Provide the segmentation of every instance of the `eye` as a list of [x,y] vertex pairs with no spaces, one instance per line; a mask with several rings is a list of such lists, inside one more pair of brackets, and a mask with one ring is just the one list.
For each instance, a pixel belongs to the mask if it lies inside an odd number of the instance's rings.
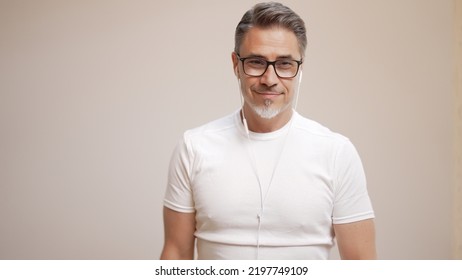
[[256,68],[266,67],[266,61],[262,59],[256,58],[249,58],[248,60],[247,58],[245,62],[248,66]]
[[289,69],[295,67],[296,63],[294,61],[290,60],[280,60],[276,62],[276,66],[281,69]]

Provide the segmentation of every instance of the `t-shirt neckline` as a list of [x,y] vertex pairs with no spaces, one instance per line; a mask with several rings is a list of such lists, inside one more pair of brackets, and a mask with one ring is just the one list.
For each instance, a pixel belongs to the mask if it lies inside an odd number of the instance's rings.
[[[298,114],[294,109],[290,120],[282,127],[279,129],[275,131],[264,133],[262,133],[250,131],[249,132],[250,139],[255,140],[263,141],[276,139],[286,134],[290,128],[291,127],[291,123],[295,120]],[[241,113],[240,115],[241,110],[240,109],[235,112],[235,116],[234,118],[237,126],[240,132],[246,137],[247,137],[246,133],[245,128],[241,119]]]

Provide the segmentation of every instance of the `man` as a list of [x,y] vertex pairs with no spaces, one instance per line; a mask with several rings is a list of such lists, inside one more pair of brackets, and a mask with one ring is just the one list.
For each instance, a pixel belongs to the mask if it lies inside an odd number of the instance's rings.
[[303,20],[289,8],[277,3],[262,3],[256,5],[245,14],[235,30],[235,50],[232,54],[233,67],[239,83],[243,102],[242,108],[229,116],[186,132],[172,156],[167,189],[164,201],[165,241],[161,259],[193,259],[197,243],[197,259],[327,259],[336,236],[340,255],[344,259],[376,259],[375,245],[374,216],[367,190],[362,165],[356,150],[347,138],[332,132],[320,125],[299,115],[292,107],[296,103],[306,45],[306,32]]

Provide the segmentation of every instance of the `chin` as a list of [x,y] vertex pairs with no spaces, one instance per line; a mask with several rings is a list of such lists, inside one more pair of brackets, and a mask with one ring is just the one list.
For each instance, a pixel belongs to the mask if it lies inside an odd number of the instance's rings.
[[260,108],[254,108],[255,113],[259,116],[264,119],[271,119],[275,117],[280,114],[280,109],[276,109]]
[[269,106],[256,106],[252,105],[251,107],[254,112],[260,117],[264,119],[270,120],[277,116],[282,112],[286,110],[290,105],[290,104],[284,105],[286,106],[276,108]]

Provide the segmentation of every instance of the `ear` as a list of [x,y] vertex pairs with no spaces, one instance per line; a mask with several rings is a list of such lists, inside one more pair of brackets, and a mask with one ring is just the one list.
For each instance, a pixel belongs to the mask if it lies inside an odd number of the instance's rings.
[[232,58],[233,68],[235,74],[238,79],[240,78],[239,71],[239,60],[236,53],[233,51],[231,55]]

